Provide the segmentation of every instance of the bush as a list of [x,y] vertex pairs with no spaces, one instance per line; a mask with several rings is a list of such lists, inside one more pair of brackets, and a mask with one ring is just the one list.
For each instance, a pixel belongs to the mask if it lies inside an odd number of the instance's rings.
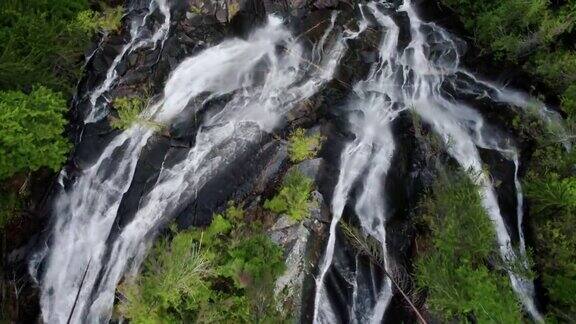
[[[190,232],[183,232],[174,236],[171,242],[162,238],[156,245],[144,266],[145,270],[141,276],[137,279],[135,284],[124,284],[119,288],[124,299],[119,308],[121,313],[135,323],[160,323],[164,321],[173,321],[178,319],[178,313],[185,312],[188,308],[196,306],[196,302],[205,300],[209,294],[209,288],[205,280],[210,276],[213,270],[206,257],[202,253],[194,234]],[[171,313],[172,308],[176,314]]]
[[125,130],[138,123],[155,130],[160,130],[163,126],[160,124],[142,117],[141,114],[146,105],[146,100],[138,97],[123,97],[114,99],[113,104],[119,117],[110,117],[111,121],[110,123],[113,128]]
[[289,151],[290,160],[295,163],[303,161],[307,159],[314,158],[318,152],[321,146],[322,138],[320,134],[310,135],[312,136],[307,136],[304,129],[298,128],[291,135],[288,140],[289,140],[288,153]]
[[96,12],[92,10],[85,10],[78,13],[76,20],[78,27],[89,34],[93,34],[97,32],[103,32],[105,35],[119,30],[122,24],[123,13],[123,9],[121,6],[115,7],[110,7],[104,6],[103,12]]
[[14,89],[29,90],[30,86],[39,82],[52,89],[70,93],[78,78],[82,62],[81,58],[84,50],[90,40],[90,35],[87,36],[85,31],[79,28],[76,22],[76,16],[80,11],[88,9],[88,1],[84,0],[35,0],[25,1],[9,0],[0,2],[0,89]]
[[536,262],[542,269],[543,284],[546,289],[552,304],[550,317],[555,318],[560,321],[573,319],[576,315],[576,255],[576,239],[573,234],[576,230],[576,178],[571,177],[560,179],[556,178],[548,179],[533,179],[526,184],[526,191],[535,212],[532,223],[536,230]]
[[526,190],[533,204],[533,210],[541,215],[553,216],[557,213],[564,213],[573,214],[576,210],[576,178],[566,178],[561,180],[549,179],[545,180],[539,179],[527,183]]
[[562,104],[562,108],[568,115],[570,119],[576,120],[576,84],[573,84],[567,88],[564,92],[561,99]]
[[170,243],[167,239],[160,240],[145,263],[143,272],[134,283],[122,285],[119,289],[121,296],[120,313],[135,323],[163,323],[186,322],[211,323],[219,322],[234,323],[273,322],[283,317],[278,313],[273,293],[274,280],[284,271],[283,250],[267,237],[257,222],[247,223],[241,209],[231,206],[225,213],[215,215],[211,225],[204,229],[195,229],[175,234]]
[[54,92],[43,87],[37,87],[28,95],[19,91],[0,91],[0,154],[0,179],[4,179],[20,172],[35,171],[44,166],[57,172],[66,159],[66,155],[70,147],[69,142],[62,136],[66,123],[63,114],[67,109],[66,103],[61,94]]
[[503,1],[491,0],[482,1],[464,0],[440,0],[456,12],[466,27],[474,36],[475,42],[484,52],[488,52],[498,59],[522,64],[528,72],[539,77],[543,81],[549,85],[554,93],[560,95],[576,80],[576,53],[570,42],[564,42],[563,38],[569,38],[574,28],[576,21],[574,14],[576,7],[572,1],[562,1],[554,4],[547,0],[507,0]]
[[277,214],[284,213],[286,214],[295,221],[300,221],[308,216],[310,205],[309,199],[312,188],[313,181],[297,170],[295,170],[288,173],[285,177],[282,187],[276,196],[270,200],[266,200],[263,207]]
[[472,317],[478,322],[520,323],[521,317],[521,309],[510,286],[507,276],[503,273],[490,270],[489,259],[496,251],[495,236],[492,224],[483,207],[476,187],[462,175],[454,177],[441,178],[433,187],[431,194],[422,202],[422,216],[431,233],[429,240],[430,249],[416,261],[416,277],[418,286],[428,292],[427,302],[433,310],[441,315],[447,321],[457,319],[464,321]]
[[531,57],[530,66],[536,74],[543,78],[546,83],[553,89],[557,89],[558,92],[561,93],[576,81],[576,52],[572,50],[556,50],[552,51],[540,51]]

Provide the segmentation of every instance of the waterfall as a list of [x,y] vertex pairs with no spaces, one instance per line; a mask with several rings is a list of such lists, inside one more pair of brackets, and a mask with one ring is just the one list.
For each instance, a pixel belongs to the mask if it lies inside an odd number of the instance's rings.
[[[119,205],[131,182],[142,150],[147,146],[154,145],[149,141],[155,133],[142,125],[136,125],[116,136],[92,166],[84,170],[69,188],[63,188],[56,199],[54,214],[56,219],[52,234],[53,240],[44,261],[46,268],[41,279],[41,305],[44,322],[65,323],[70,316],[72,322],[107,322],[111,316],[116,286],[125,272],[138,268],[157,230],[175,214],[177,208],[194,199],[196,194],[208,180],[231,163],[251,145],[257,144],[262,133],[272,131],[287,112],[299,102],[313,95],[331,79],[346,48],[347,34],[339,34],[316,62],[306,60],[307,53],[302,45],[295,40],[279,18],[270,15],[267,25],[254,32],[248,40],[232,39],[210,48],[182,62],[173,72],[165,86],[163,98],[145,110],[142,115],[166,126],[177,115],[186,110],[193,113],[203,106],[192,99],[207,93],[209,98],[218,98],[228,94],[233,96],[221,111],[210,113],[206,116],[196,136],[196,142],[182,161],[170,167],[163,168],[153,189],[143,198],[133,220],[120,229],[114,227]],[[279,46],[285,50],[279,52]]]
[[[124,59],[137,50],[148,46],[152,43],[154,50],[160,41],[161,48],[168,35],[171,15],[168,0],[151,0],[147,12],[143,18],[136,17],[130,23],[130,39],[128,43],[123,46],[120,52],[114,59],[106,74],[105,80],[90,94],[90,103],[92,108],[85,119],[85,123],[91,123],[99,121],[106,116],[108,111],[106,105],[98,101],[109,91],[110,91],[117,81],[118,77],[117,67]],[[162,24],[149,38],[142,38],[146,24],[157,7],[165,19]]]
[[[518,110],[537,109],[544,120],[554,124],[559,118],[539,102],[524,94],[481,79],[461,66],[462,42],[436,24],[422,21],[410,0],[404,0],[404,4],[396,5],[390,1],[370,2],[359,5],[355,28],[337,26],[338,12],[333,11],[316,43],[308,47],[288,29],[284,20],[274,15],[245,39],[234,38],[225,40],[183,60],[170,74],[161,94],[142,111],[141,118],[170,129],[178,118],[195,118],[198,125],[191,147],[180,148],[178,160],[163,163],[154,184],[142,194],[134,214],[127,221],[119,210],[134,181],[135,173],[144,153],[156,147],[159,135],[145,123],[137,123],[125,131],[118,131],[89,166],[77,172],[62,171],[58,180],[60,185],[53,202],[51,235],[45,247],[31,260],[30,271],[40,284],[42,319],[47,323],[106,323],[111,319],[117,285],[124,278],[137,273],[158,232],[184,208],[195,201],[206,184],[236,162],[242,154],[261,144],[263,136],[282,126],[288,112],[321,91],[334,77],[351,41],[375,31],[382,33],[376,43],[377,57],[361,80],[353,80],[342,108],[350,138],[340,151],[338,174],[330,203],[331,219],[327,238],[315,278],[313,320],[316,324],[341,322],[338,312],[347,311],[352,323],[382,323],[395,292],[391,278],[386,276],[369,284],[358,270],[346,278],[352,291],[346,311],[330,299],[327,281],[338,257],[337,244],[338,225],[347,212],[357,221],[363,233],[376,241],[381,249],[384,272],[393,276],[397,262],[390,251],[388,223],[394,212],[395,202],[387,196],[386,184],[394,170],[393,159],[403,147],[396,141],[394,123],[407,114],[417,116],[443,140],[447,152],[465,171],[472,170],[487,214],[494,226],[499,253],[504,261],[524,260],[526,246],[523,231],[523,196],[519,178],[520,154],[508,136],[489,123],[470,101],[481,100]],[[89,92],[91,108],[84,122],[90,123],[102,120],[108,113],[106,94],[122,81],[117,68],[131,53],[141,49],[161,47],[170,35],[171,9],[167,0],[151,0],[145,15],[130,20],[130,38],[113,61],[102,84]],[[480,149],[493,151],[514,166],[514,180],[517,226],[506,227],[494,186],[479,154]],[[531,281],[510,270],[508,274],[513,288],[526,311],[537,321],[543,320],[534,302],[534,287]],[[146,26],[158,10],[164,21],[149,34]],[[518,248],[513,248],[512,236],[518,232]],[[373,301],[365,296],[368,292],[374,295]],[[461,100],[458,95],[471,99]]]
[[[373,65],[367,78],[353,86],[352,96],[345,108],[349,113],[350,130],[355,139],[346,145],[341,154],[339,178],[332,199],[332,220],[325,252],[319,267],[314,304],[314,322],[327,323],[337,316],[332,312],[335,307],[326,296],[325,277],[333,263],[337,227],[354,185],[360,177],[364,177],[360,191],[357,195],[354,211],[359,220],[363,232],[381,242],[386,271],[391,274],[386,244],[387,205],[384,196],[384,182],[395,147],[393,135],[390,129],[391,122],[398,117],[400,112],[405,110],[418,115],[443,139],[449,154],[466,170],[472,170],[480,176],[472,178],[479,187],[483,205],[495,227],[500,254],[503,259],[512,262],[525,254],[524,236],[522,232],[522,192],[518,176],[519,160],[517,150],[493,129],[487,126],[482,116],[466,104],[455,99],[444,90],[448,84],[462,93],[472,94],[478,98],[487,97],[494,102],[503,103],[525,109],[535,105],[546,119],[555,119],[542,104],[522,94],[479,79],[460,67],[459,41],[437,25],[421,21],[410,0],[406,0],[397,10],[392,5],[372,2],[364,6],[373,18],[371,22],[382,29],[383,35],[379,49],[379,61]],[[515,165],[515,185],[517,193],[517,215],[519,238],[518,250],[513,249],[510,235],[501,214],[496,195],[488,174],[484,171],[477,147],[498,152]],[[366,313],[366,307],[356,307],[358,296],[355,282],[351,318],[356,322],[381,322],[392,295],[390,279],[385,278],[372,312]],[[537,321],[543,320],[534,303],[534,287],[531,281],[509,270],[508,272],[512,285],[527,312]],[[399,28],[394,17],[404,15],[409,20],[410,43],[402,49],[399,44]]]

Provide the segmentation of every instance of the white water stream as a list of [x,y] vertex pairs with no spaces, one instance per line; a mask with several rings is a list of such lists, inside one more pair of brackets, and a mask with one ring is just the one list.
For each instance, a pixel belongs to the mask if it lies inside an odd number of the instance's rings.
[[[316,291],[314,311],[314,321],[320,323],[330,323],[337,317],[327,296],[324,280],[333,262],[337,227],[353,187],[359,177],[363,176],[361,191],[358,195],[354,209],[364,233],[378,240],[382,245],[386,271],[391,274],[386,245],[386,231],[387,209],[383,191],[386,176],[395,147],[390,125],[402,110],[408,110],[418,115],[438,133],[444,141],[449,153],[463,168],[479,175],[475,180],[479,186],[484,208],[495,226],[500,253],[503,259],[512,262],[525,254],[524,236],[522,232],[523,200],[518,174],[519,158],[515,148],[492,130],[487,128],[481,115],[464,103],[456,101],[442,89],[446,82],[453,82],[460,75],[467,75],[473,81],[467,84],[460,82],[454,85],[458,90],[480,96],[486,96],[495,101],[523,108],[537,105],[547,119],[546,107],[524,95],[475,78],[472,74],[459,67],[460,57],[456,39],[435,24],[422,22],[417,15],[410,0],[406,0],[396,12],[405,13],[410,23],[410,43],[404,48],[399,48],[399,25],[392,19],[393,11],[388,6],[372,2],[365,6],[371,13],[377,26],[383,30],[383,36],[379,50],[379,61],[375,63],[366,80],[358,82],[353,88],[354,97],[346,107],[350,112],[351,131],[356,138],[346,145],[342,153],[339,179],[334,192],[331,206],[333,217],[330,227],[328,243],[316,279]],[[514,163],[519,241],[517,250],[513,249],[510,235],[502,217],[495,192],[489,176],[484,170],[477,147],[496,151]],[[360,323],[381,322],[392,295],[391,281],[385,277],[378,299],[370,312],[366,313],[367,305],[358,305],[363,299],[353,294],[352,321]],[[509,270],[511,283],[528,313],[538,322],[544,320],[534,304],[534,283]],[[482,87],[488,90],[479,92]]]
[[[148,46],[152,44],[154,50],[158,44],[162,47],[168,35],[170,24],[171,15],[168,0],[151,0],[147,12],[143,18],[136,17],[130,23],[130,39],[128,43],[123,46],[120,52],[114,59],[106,74],[106,77],[102,84],[93,91],[90,96],[90,101],[92,108],[85,120],[86,123],[91,123],[99,121],[108,114],[107,104],[103,104],[98,102],[115,84],[118,78],[118,65],[131,53],[141,48]],[[151,16],[157,8],[162,13],[164,20],[162,24],[152,35],[147,38],[141,38],[145,30],[145,26]]]

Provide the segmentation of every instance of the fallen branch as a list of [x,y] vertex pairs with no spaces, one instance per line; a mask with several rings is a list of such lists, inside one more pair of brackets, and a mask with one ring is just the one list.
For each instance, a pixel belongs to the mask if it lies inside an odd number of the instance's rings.
[[369,239],[365,237],[354,228],[345,222],[342,221],[339,223],[346,238],[350,240],[353,246],[362,254],[370,258],[373,264],[377,265],[386,275],[391,281],[405,300],[415,313],[421,323],[427,324],[427,322],[412,301],[389,272],[385,269],[385,261],[382,257],[382,253],[376,252],[377,249],[375,245],[370,243]]

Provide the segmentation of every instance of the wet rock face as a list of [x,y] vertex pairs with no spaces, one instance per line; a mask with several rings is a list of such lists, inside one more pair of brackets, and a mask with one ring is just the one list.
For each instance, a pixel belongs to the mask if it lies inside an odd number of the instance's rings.
[[[176,221],[181,228],[210,224],[213,213],[222,211],[229,201],[243,202],[250,212],[261,212],[261,200],[272,195],[286,171],[296,169],[316,181],[309,218],[297,224],[285,215],[279,215],[269,230],[270,237],[285,249],[287,272],[277,281],[276,292],[285,308],[291,310],[303,322],[310,322],[313,311],[316,267],[324,251],[328,228],[331,219],[330,204],[340,169],[340,155],[344,145],[354,139],[344,107],[354,95],[352,84],[366,77],[370,65],[378,60],[377,46],[383,30],[369,28],[362,39],[349,41],[348,50],[333,81],[314,96],[297,104],[285,117],[275,134],[262,133],[258,142],[248,146],[238,159],[226,166],[222,172],[208,180],[190,201],[182,201],[176,213]],[[265,21],[267,14],[279,14],[307,47],[319,40],[330,19],[331,9],[341,10],[335,29],[341,29],[345,26],[353,30],[358,28],[351,18],[358,14],[351,1],[329,0],[200,0],[174,1],[171,7],[173,17],[168,37],[162,46],[145,46],[129,54],[117,67],[118,82],[99,100],[105,103],[117,97],[146,95],[152,98],[158,98],[170,73],[183,60],[229,37],[247,37],[252,29]],[[398,148],[393,157],[394,170],[387,177],[385,194],[391,205],[387,244],[399,273],[406,274],[412,270],[414,230],[410,212],[425,188],[432,183],[436,151],[419,138],[408,113],[398,118],[392,127]],[[163,132],[152,136],[136,167],[134,178],[120,205],[114,228],[121,228],[129,224],[146,194],[152,190],[163,167],[177,165],[194,145],[204,114],[212,108],[224,105],[231,98],[221,98],[203,103],[198,113],[182,114]],[[106,73],[128,38],[129,32],[125,26],[121,34],[110,36],[101,43],[88,63],[75,100],[72,115],[71,133],[76,144],[67,169],[68,176],[64,184],[68,185],[96,160],[102,151],[120,131],[111,129],[107,119],[85,126],[82,121],[89,102],[89,93],[105,79]],[[352,316],[347,308],[352,298],[353,273],[358,272],[365,286],[382,287],[384,275],[381,270],[347,244],[344,235],[338,231],[334,267],[327,273],[326,286],[334,305],[340,305],[338,313],[345,322]],[[289,162],[286,142],[277,138],[284,137],[294,127],[305,127],[322,134],[327,140],[318,158],[293,165]],[[512,186],[513,166],[496,156],[483,152],[483,157],[494,169],[495,179],[509,184],[496,187],[509,226],[515,227],[515,204]],[[413,317],[406,315],[405,303],[395,296],[386,314],[389,321],[413,321]],[[402,26],[399,46],[405,46],[409,39],[409,30],[401,14],[392,17]],[[343,217],[348,222],[357,222],[353,207],[356,199],[353,192]],[[148,1],[131,1],[133,11],[128,16],[137,15],[147,8]],[[146,26],[150,33],[162,23],[162,16],[154,13]],[[486,109],[487,120],[498,120],[497,112],[479,106]],[[373,303],[378,296],[368,296],[367,301]],[[14,257],[21,257],[22,251],[17,251]],[[395,1],[391,5],[396,6],[402,1]]]
[[318,191],[312,191],[309,216],[303,222],[296,222],[286,215],[278,215],[278,220],[267,230],[272,240],[284,248],[285,254],[286,272],[276,281],[275,294],[283,310],[293,314],[294,318],[304,318],[308,316],[302,312],[302,302],[308,302],[310,288],[310,282],[313,278],[315,265],[323,250],[317,249],[322,245],[320,240],[325,237],[329,220],[329,213],[323,197]]

